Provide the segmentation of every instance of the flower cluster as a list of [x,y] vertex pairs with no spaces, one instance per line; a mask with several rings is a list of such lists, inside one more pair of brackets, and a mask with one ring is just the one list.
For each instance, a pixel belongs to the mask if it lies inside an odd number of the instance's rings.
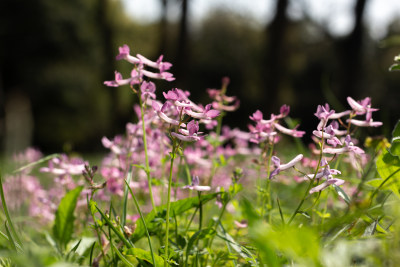
[[[124,60],[135,65],[130,74],[130,78],[123,79],[122,74],[116,71],[115,74],[115,79],[112,81],[105,81],[104,84],[111,87],[116,87],[126,85],[131,85],[142,84],[144,75],[145,76],[152,79],[163,79],[169,81],[176,80],[171,73],[166,71],[173,65],[167,62],[163,62],[163,56],[161,55],[158,60],[154,62],[139,54],[135,56],[130,55],[130,49],[128,45],[124,45],[119,48],[119,53],[116,57],[117,60]],[[159,71],[160,72],[154,72],[146,70],[145,67],[150,67]],[[149,86],[145,84],[144,87]],[[149,90],[152,91],[152,88]]]
[[303,131],[298,131],[297,126],[293,129],[289,129],[285,127],[280,124],[280,120],[284,118],[288,115],[290,111],[290,107],[284,104],[280,109],[280,114],[276,115],[271,113],[270,120],[263,120],[263,114],[259,109],[249,118],[257,124],[253,125],[249,125],[249,129],[252,136],[250,141],[258,144],[266,141],[270,142],[275,143],[279,141],[279,137],[277,135],[277,130],[281,133],[295,137],[301,137],[306,133]]

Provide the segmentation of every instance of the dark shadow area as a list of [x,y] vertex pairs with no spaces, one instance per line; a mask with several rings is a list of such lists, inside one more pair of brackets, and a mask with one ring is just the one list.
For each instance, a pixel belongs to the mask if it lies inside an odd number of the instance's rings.
[[[131,72],[129,64],[114,60],[120,45],[127,44],[131,47],[133,55],[139,53],[153,60],[157,59],[160,53],[164,54],[164,59],[175,64],[171,70],[177,79],[174,83],[157,82],[157,95],[161,99],[161,92],[177,87],[190,91],[194,101],[209,103],[206,88],[220,88],[222,77],[228,76],[231,80],[227,94],[237,96],[241,102],[240,109],[224,118],[224,122],[232,127],[246,128],[251,114],[258,108],[266,114],[279,112],[279,107],[284,104],[291,105],[291,115],[301,123],[300,128],[310,133],[318,121],[313,115],[318,104],[329,102],[334,109],[341,110],[347,109],[346,96],[352,96],[355,100],[370,96],[374,107],[381,108],[376,118],[384,123],[384,129],[371,129],[371,133],[389,135],[400,114],[399,102],[400,96],[400,74],[388,72],[394,56],[400,53],[400,43],[372,39],[364,23],[367,0],[354,0],[354,26],[347,36],[334,36],[325,27],[312,20],[305,9],[303,18],[295,20],[288,15],[289,0],[276,0],[275,13],[270,23],[264,26],[248,17],[225,10],[216,10],[194,26],[190,14],[190,0],[169,1],[159,0],[162,12],[158,23],[142,24],[129,18],[125,13],[119,1],[103,0],[83,1],[77,0],[45,1],[2,0],[0,4],[0,151],[11,153],[30,145],[39,147],[46,152],[63,151],[68,152],[74,150],[92,152],[101,150],[101,136],[113,136],[124,131],[125,123],[135,119],[132,106],[136,99],[128,88],[109,88],[103,85],[103,80],[111,80],[115,69]],[[168,6],[172,2],[180,6],[180,17],[173,21],[167,20]],[[392,22],[384,39],[394,36],[400,32],[400,20]]]

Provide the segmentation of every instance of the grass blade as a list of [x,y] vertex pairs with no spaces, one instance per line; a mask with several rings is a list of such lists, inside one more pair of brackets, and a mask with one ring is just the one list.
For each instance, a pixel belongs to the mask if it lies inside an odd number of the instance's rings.
[[132,174],[131,172],[132,168],[130,168],[130,169],[127,176],[127,183],[125,184],[124,191],[123,206],[121,222],[122,227],[125,226],[126,223],[127,209],[128,198],[129,190],[128,188],[132,178]]
[[3,187],[3,182],[1,174],[1,170],[0,172],[0,196],[3,208],[4,213],[6,217],[12,233],[18,244],[22,247],[22,243],[19,238],[18,234],[17,234],[13,224],[10,216],[8,210],[6,203]]
[[119,238],[128,248],[132,248],[133,247],[132,245],[124,236],[120,231],[118,231],[110,220],[97,206],[97,205],[95,206],[97,210],[100,214],[102,218],[103,219],[104,219],[113,231]]
[[6,231],[9,241],[9,242],[11,245],[13,249],[13,250],[17,251],[17,249],[15,243],[15,242],[9,229],[7,225],[7,221],[5,221],[5,224],[4,222]]
[[26,169],[42,163],[52,159],[60,156],[60,154],[52,154],[38,160],[38,161],[33,162],[21,167],[18,169],[13,171],[13,173],[21,172],[22,171]]
[[[131,195],[134,201],[136,208],[140,215],[141,220],[144,226],[149,245],[154,266],[157,266],[156,262],[152,245],[150,236],[142,213],[139,205],[136,198],[133,193],[132,189],[131,189],[127,180],[125,180],[125,183],[130,192]],[[131,168],[128,175],[128,179],[130,179],[132,175],[132,170]],[[166,258],[165,260],[167,260]]]
[[110,243],[113,250],[121,260],[122,262],[128,266],[134,267],[134,266],[129,260],[125,258],[119,250],[115,246],[113,243]]

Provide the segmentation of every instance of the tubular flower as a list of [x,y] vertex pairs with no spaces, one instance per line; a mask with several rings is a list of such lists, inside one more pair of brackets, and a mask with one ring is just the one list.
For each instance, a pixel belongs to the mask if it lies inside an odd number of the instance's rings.
[[250,142],[259,143],[264,141],[268,139],[269,140],[275,142],[279,140],[275,135],[276,135],[275,129],[284,134],[289,135],[295,137],[301,137],[306,133],[303,131],[298,131],[297,128],[298,126],[294,127],[294,129],[289,129],[279,124],[279,120],[287,116],[290,111],[290,107],[284,104],[280,109],[280,114],[278,115],[271,114],[270,120],[263,120],[263,114],[260,110],[256,110],[250,118],[250,119],[256,123],[256,126],[250,125],[248,126],[251,134]]
[[271,172],[269,179],[271,179],[282,171],[288,169],[292,167],[294,167],[295,164],[302,160],[303,156],[301,153],[294,158],[292,160],[285,164],[280,164],[280,159],[274,155],[271,159],[275,167],[275,170]]
[[199,131],[199,126],[197,121],[191,120],[187,125],[186,130],[184,129],[179,129],[179,133],[172,132],[171,135],[180,140],[189,142],[198,141],[200,140],[202,136],[198,135],[203,133],[197,131]]
[[[143,80],[143,75],[149,78],[156,79],[163,79],[169,81],[175,80],[172,74],[166,71],[173,65],[167,62],[162,62],[163,56],[160,56],[156,63],[148,59],[141,55],[137,55],[137,57],[130,55],[130,49],[126,44],[119,48],[119,53],[116,57],[117,60],[124,60],[135,65],[131,73],[131,78],[127,79],[122,79],[122,75],[118,72],[115,73],[115,81],[105,81],[104,84],[111,87],[116,87],[124,85],[132,85],[141,83]],[[159,73],[152,72],[145,69],[146,66],[160,70]]]
[[354,145],[351,139],[350,135],[347,135],[345,139],[345,146],[340,148],[330,148],[328,147],[323,149],[323,153],[336,154],[342,154],[348,152],[352,152],[357,154],[361,154],[366,153],[362,149]]

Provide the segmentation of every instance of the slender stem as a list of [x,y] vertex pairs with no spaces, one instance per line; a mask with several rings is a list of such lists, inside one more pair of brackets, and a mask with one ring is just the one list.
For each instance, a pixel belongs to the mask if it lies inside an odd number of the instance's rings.
[[[270,177],[270,170],[271,160],[273,153],[274,148],[274,144],[272,141],[272,144],[268,147],[269,151],[269,153],[267,157],[267,167],[266,165],[267,172],[266,191],[263,201],[261,213],[262,219],[264,215],[264,208],[266,203],[268,203],[268,211],[270,211],[272,207],[271,194],[271,189],[269,175]],[[268,221],[271,222],[271,217],[272,219],[270,212],[268,212]]]
[[168,186],[167,207],[166,216],[166,227],[165,246],[165,257],[164,266],[167,267],[168,265],[169,253],[168,255],[169,239],[169,219],[170,209],[171,197],[172,177],[174,160],[176,156],[176,151],[177,147],[176,140],[174,137],[173,141],[173,145],[171,155],[170,171],[169,175]]
[[140,217],[146,232],[146,236],[147,236],[150,249],[153,263],[154,266],[156,266],[156,263],[153,249],[151,240],[146,223],[144,219],[144,217],[142,213],[138,202],[134,194],[127,181],[125,180],[126,187],[127,187],[130,192],[135,204],[136,208],[139,213]]
[[144,118],[144,104],[141,98],[141,94],[139,93],[138,95],[141,111],[142,130],[143,134],[143,141],[145,156],[146,169],[145,170],[147,176],[149,192],[153,210],[157,213],[157,210],[154,199],[153,194],[152,188],[152,184],[150,170],[148,153],[147,146],[146,130]]
[[202,206],[201,195],[201,191],[198,191],[199,207],[199,231],[201,230],[202,226],[203,211]]
[[199,207],[196,207],[195,212],[194,210],[193,214],[190,219],[185,231],[184,235],[185,237],[193,220],[195,216],[195,214],[196,214]]
[[4,213],[6,217],[12,233],[17,242],[17,244],[21,246],[22,247],[23,245],[14,227],[13,223],[9,214],[5,198],[3,187],[3,183],[1,173],[1,169],[0,171],[0,195]]
[[317,174],[321,163],[322,157],[323,144],[324,140],[322,138],[321,147],[321,151],[319,159],[316,170],[312,179],[311,179],[307,189],[305,192],[303,197],[296,209],[289,220],[288,225],[290,225],[294,218],[297,214],[304,202],[309,193],[309,191],[313,185],[315,180],[316,180],[316,176]]

